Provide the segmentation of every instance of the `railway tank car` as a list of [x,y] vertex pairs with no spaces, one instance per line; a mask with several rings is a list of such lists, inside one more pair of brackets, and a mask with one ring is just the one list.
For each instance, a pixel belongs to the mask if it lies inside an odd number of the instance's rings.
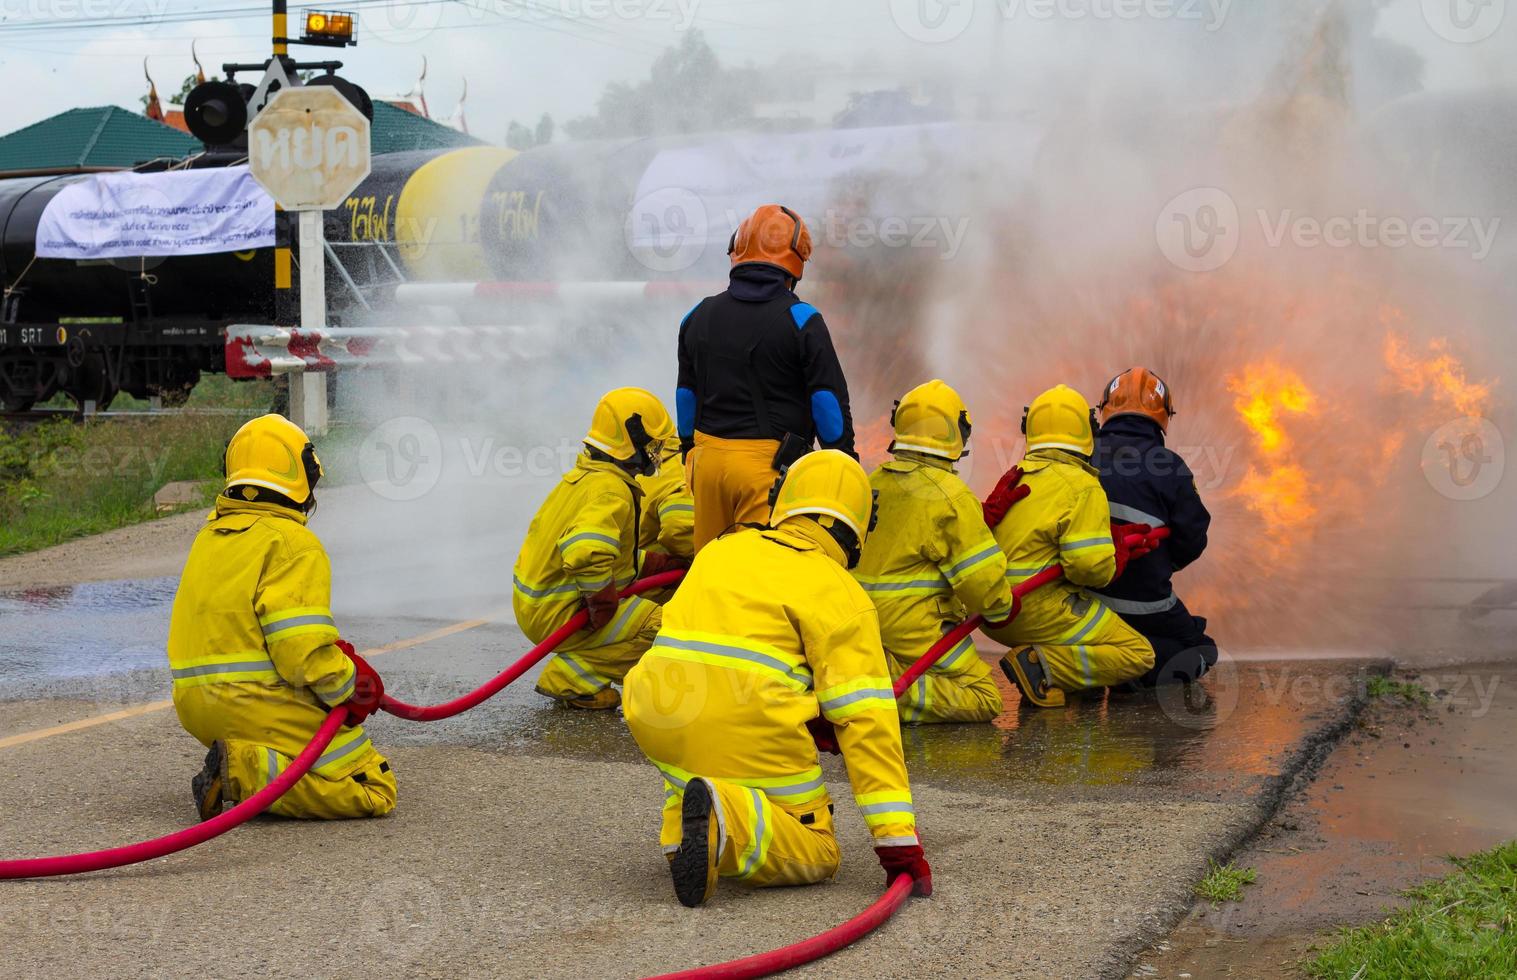
[[[811,221],[820,256],[853,249],[828,233],[839,218],[943,215],[946,189],[977,154],[975,126],[936,124],[774,134],[714,134],[558,143],[521,152],[487,146],[376,155],[370,174],[340,207],[327,212],[329,324],[344,326],[391,307],[397,290],[411,283],[545,283],[725,279],[727,240],[739,219],[762,199],[785,200]],[[225,327],[237,323],[276,323],[272,249],[187,257],[79,261],[34,258],[36,228],[46,204],[62,187],[89,175],[0,180],[0,274],[7,288],[0,326],[0,398],[12,412],[60,393],[103,409],[118,392],[181,401],[202,373],[226,370]],[[861,296],[883,286],[858,270],[869,263],[819,262],[818,291],[841,288],[859,294],[858,314],[879,339],[889,340],[889,325],[913,322],[904,270],[923,264],[905,249],[888,260],[889,309],[865,308]],[[879,346],[898,358],[898,344]]]

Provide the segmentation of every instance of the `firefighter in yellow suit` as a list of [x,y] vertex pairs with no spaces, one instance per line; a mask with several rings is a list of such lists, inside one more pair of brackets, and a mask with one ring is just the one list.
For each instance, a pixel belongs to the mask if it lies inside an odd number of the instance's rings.
[[692,494],[687,484],[685,470],[677,442],[671,440],[665,447],[657,472],[651,476],[637,478],[644,495],[643,500],[639,546],[645,550],[655,550],[688,560],[694,556],[694,507]]
[[[973,614],[996,624],[1009,618],[1013,601],[1006,575],[1006,559],[985,521],[981,504],[956,472],[954,464],[966,454],[972,421],[959,393],[939,379],[908,391],[891,414],[895,437],[889,449],[893,457],[869,477],[879,501],[879,527],[866,544],[855,576],[876,606],[892,677],[899,678],[946,632]],[[1003,709],[1002,698],[988,667],[978,656],[971,637],[960,641],[898,699],[902,720],[908,723],[973,722],[993,720]]]
[[1151,644],[1086,590],[1105,586],[1119,575],[1127,554],[1113,538],[1108,502],[1090,458],[1094,450],[1094,422],[1089,404],[1079,393],[1061,384],[1038,396],[1023,415],[1026,455],[1020,465],[1030,495],[997,526],[995,536],[1008,558],[1008,577],[1014,586],[1055,563],[1064,566],[1064,579],[1030,593],[1023,601],[1021,613],[1002,629],[986,627],[985,633],[1013,650],[1002,659],[1002,668],[1018,687],[1025,701],[1040,707],[1060,707],[1067,693],[1118,685],[1144,675],[1154,664]]
[[659,604],[641,596],[620,599],[617,594],[639,576],[682,566],[676,558],[639,549],[642,496],[636,477],[654,474],[667,444],[677,445],[673,424],[659,399],[642,388],[620,388],[607,393],[596,406],[581,456],[544,501],[530,525],[513,572],[513,605],[518,626],[536,644],[569,620],[583,605],[591,622],[560,645],[538,679],[537,692],[571,707],[595,710],[614,709],[622,700],[614,687],[649,646],[659,629]]
[[640,748],[663,775],[665,791],[661,839],[680,902],[693,908],[707,900],[720,876],[757,886],[802,885],[833,878],[840,862],[829,797],[819,764],[818,743],[825,738],[841,747],[854,792],[889,880],[903,873],[914,877],[918,894],[931,893],[930,871],[922,854],[902,750],[898,715],[873,605],[846,569],[854,564],[872,522],[871,489],[859,463],[840,451],[826,450],[805,455],[790,467],[774,491],[770,528],[731,531],[702,549],[677,594],[665,608],[664,623],[652,648],[627,676],[624,716]]
[[277,415],[267,415],[244,424],[229,442],[225,457],[226,486],[190,550],[173,606],[167,646],[176,712],[185,729],[210,749],[204,770],[191,782],[202,820],[219,813],[225,803],[243,801],[269,783],[305,748],[333,706],[348,705],[353,723],[343,727],[311,771],[269,809],[286,817],[327,819],[382,816],[395,807],[397,791],[394,773],[358,722],[377,706],[384,689],[372,669],[343,642],[330,612],[330,564],[320,541],[306,526],[322,468],[312,445],[300,427]]

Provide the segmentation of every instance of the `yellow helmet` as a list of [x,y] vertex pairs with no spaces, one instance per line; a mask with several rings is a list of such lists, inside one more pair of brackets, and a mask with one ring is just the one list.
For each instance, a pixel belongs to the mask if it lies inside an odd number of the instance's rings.
[[228,443],[224,456],[225,496],[248,500],[271,500],[268,490],[285,500],[273,499],[277,503],[289,502],[305,510],[309,510],[315,488],[324,471],[311,441],[300,427],[281,415],[268,414],[249,421],[239,428]]
[[1086,399],[1078,392],[1061,384],[1039,395],[1024,412],[1022,427],[1028,451],[1044,448],[1063,449],[1089,457],[1094,451],[1095,414]]
[[587,445],[634,471],[650,475],[657,470],[665,445],[677,438],[674,425],[662,403],[650,391],[635,387],[617,388],[603,396],[593,412],[591,427],[583,440]]
[[962,458],[967,452],[966,447],[972,427],[968,411],[957,391],[941,380],[935,379],[913,389],[897,402],[891,416],[895,437],[889,452],[908,451],[954,460]]
[[829,449],[807,453],[780,475],[771,492],[771,526],[778,526],[790,517],[811,516],[828,530],[843,548],[850,569],[858,563],[863,542],[874,528],[877,514],[875,495],[866,473],[857,461],[841,451]]

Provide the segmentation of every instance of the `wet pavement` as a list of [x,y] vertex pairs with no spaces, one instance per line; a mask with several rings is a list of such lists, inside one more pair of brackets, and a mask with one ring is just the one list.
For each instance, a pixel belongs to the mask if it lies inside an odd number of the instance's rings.
[[[0,975],[36,975],[88,955],[98,972],[142,976],[220,970],[334,973],[333,949],[371,975],[634,976],[742,955],[805,937],[854,914],[878,895],[880,877],[838,759],[824,762],[838,805],[846,865],[834,883],[809,889],[752,893],[726,884],[709,907],[692,913],[674,904],[656,842],[660,779],[638,754],[618,715],[559,711],[531,692],[531,676],[474,712],[430,726],[381,717],[369,727],[400,773],[401,807],[389,820],[320,826],[265,819],[184,855],[80,879],[0,884],[0,921],[14,923]],[[1123,976],[1134,955],[1182,914],[1208,855],[1227,853],[1264,821],[1297,774],[1319,761],[1354,716],[1364,681],[1381,663],[1362,661],[1227,662],[1193,698],[1099,698],[1047,713],[1010,710],[993,725],[908,729],[905,746],[938,893],[929,901],[913,901],[884,931],[811,972],[820,976],[851,970],[880,976]],[[105,846],[177,830],[189,817],[187,784],[203,752],[164,709],[14,745],[6,738],[165,698],[169,689],[162,651],[174,580],[152,579],[0,594],[0,834],[8,858]],[[508,617],[374,658],[392,693],[416,704],[446,700],[483,682],[527,649]],[[346,632],[370,648],[427,634],[454,621],[345,607],[339,596],[335,611]],[[459,615],[488,612],[487,599],[462,597]]]
[[1238,865],[1256,868],[1258,882],[1246,888],[1242,902],[1197,906],[1172,935],[1140,959],[1133,977],[1208,977],[1291,978],[1301,976],[1300,965],[1334,928],[1379,920],[1385,910],[1401,904],[1404,889],[1451,872],[1448,855],[1468,855],[1517,837],[1517,767],[1511,766],[1510,747],[1517,739],[1517,665],[1506,662],[1399,671],[1396,677],[1417,682],[1436,696],[1425,708],[1391,697],[1371,704],[1311,785],[1287,804],[1235,858]]

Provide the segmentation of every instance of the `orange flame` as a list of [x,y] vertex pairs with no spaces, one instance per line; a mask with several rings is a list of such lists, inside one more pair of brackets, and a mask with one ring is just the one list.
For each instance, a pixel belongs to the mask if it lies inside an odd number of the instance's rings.
[[1493,384],[1489,382],[1473,382],[1467,379],[1465,368],[1449,350],[1446,339],[1438,338],[1429,342],[1427,356],[1419,358],[1410,350],[1407,341],[1396,332],[1387,333],[1384,344],[1384,359],[1392,383],[1397,390],[1412,394],[1429,396],[1435,405],[1452,410],[1465,417],[1482,416],[1486,413],[1491,400]]
[[1270,526],[1279,529],[1297,527],[1311,520],[1318,510],[1311,500],[1316,490],[1305,469],[1290,457],[1292,441],[1285,424],[1293,416],[1314,416],[1319,413],[1316,396],[1297,373],[1271,360],[1247,365],[1240,374],[1229,377],[1227,386],[1236,396],[1234,409],[1252,435],[1259,460],[1249,468],[1232,493]]

